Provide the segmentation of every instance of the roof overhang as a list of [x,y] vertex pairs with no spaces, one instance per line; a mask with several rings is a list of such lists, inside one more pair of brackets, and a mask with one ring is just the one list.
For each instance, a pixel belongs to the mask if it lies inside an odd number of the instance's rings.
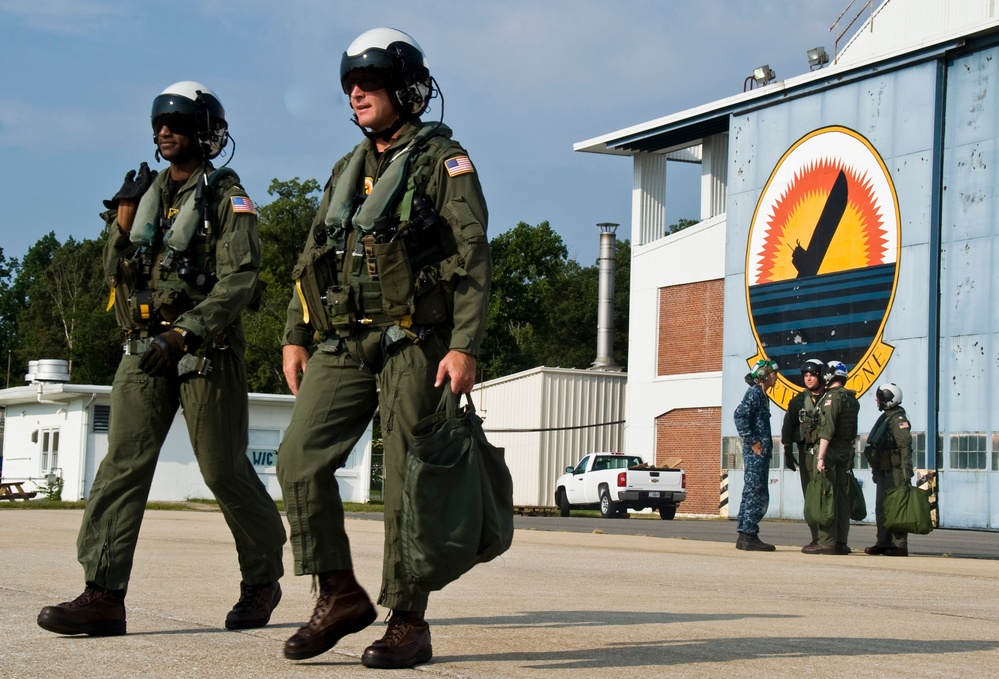
[[613,155],[636,155],[642,153],[669,153],[701,143],[704,138],[728,131],[731,117],[740,114],[825,90],[868,77],[872,74],[892,71],[920,62],[936,59],[949,52],[970,46],[981,47],[983,42],[997,41],[998,20],[984,25],[972,32],[949,36],[936,42],[856,64],[832,66],[746,92],[724,99],[574,144],[573,151]]

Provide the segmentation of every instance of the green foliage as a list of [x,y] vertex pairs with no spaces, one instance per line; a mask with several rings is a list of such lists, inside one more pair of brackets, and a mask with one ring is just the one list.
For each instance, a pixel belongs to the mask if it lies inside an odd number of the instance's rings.
[[313,178],[301,182],[297,177],[288,181],[273,180],[267,193],[276,197],[272,202],[259,208],[258,212],[261,247],[261,280],[266,286],[259,310],[244,317],[247,340],[247,372],[250,391],[266,393],[289,393],[283,376],[281,343],[289,299],[294,292],[292,271],[306,240],[308,231],[318,209],[320,185]]
[[[480,364],[481,379],[486,380],[539,366],[588,368],[596,358],[596,350],[599,266],[584,267],[569,258],[561,237],[551,229],[547,221],[534,227],[522,222],[517,227],[498,236],[491,241],[491,251],[494,263],[491,304]],[[630,265],[630,245],[619,241],[616,248],[615,305],[615,361],[626,366],[628,297]]]
[[698,224],[698,220],[682,218],[675,223],[667,227],[665,231],[667,236],[686,229],[690,226]]
[[71,238],[61,245],[51,232],[31,247],[18,268],[4,304],[4,313],[14,313],[17,340],[13,344],[14,366],[18,384],[22,381],[29,360],[44,358],[68,360],[72,382],[108,385],[111,381],[120,355],[120,342],[112,314],[105,312],[109,291],[104,279],[101,254],[103,241],[93,240],[77,241]]

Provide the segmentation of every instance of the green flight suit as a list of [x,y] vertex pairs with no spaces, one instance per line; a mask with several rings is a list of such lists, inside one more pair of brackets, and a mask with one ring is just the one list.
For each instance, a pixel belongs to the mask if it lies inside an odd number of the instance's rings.
[[[232,198],[246,198],[243,188],[233,181],[221,187],[213,218],[214,238],[194,238],[187,253],[194,264],[214,270],[218,281],[209,292],[179,278],[176,266],[164,274],[158,264],[164,256],[162,242],[152,248],[153,263],[143,275],[127,268],[136,246],[119,230],[114,212],[104,215],[111,225],[103,256],[119,324],[133,340],[164,331],[170,324],[146,328],[128,318],[128,298],[144,278],[150,288],[170,292],[163,298],[163,315],[172,318],[173,326],[190,331],[204,340],[197,354],[211,360],[211,369],[205,377],[192,372],[180,378],[175,371],[153,378],[138,369],[143,347],[121,359],[112,387],[108,451],[100,465],[88,497],[78,540],[78,557],[85,570],[85,580],[109,589],[126,589],[141,522],[159,454],[178,407],[182,407],[196,458],[207,486],[212,492],[234,537],[243,581],[254,586],[274,582],[283,575],[282,550],[286,537],[280,515],[247,456],[248,416],[244,336],[241,317],[256,289],[260,254],[255,209],[234,212]],[[164,216],[173,217],[184,201],[191,199],[202,174],[200,169],[177,189],[169,204],[162,205]],[[168,197],[168,171],[163,171],[154,180]]]
[[846,546],[850,527],[849,471],[852,467],[857,433],[857,417],[859,405],[854,392],[842,386],[836,386],[829,389],[819,401],[819,419],[818,438],[829,441],[825,456],[826,472],[833,486],[835,514],[832,524],[818,528],[818,542],[824,547],[831,547],[839,543]]
[[907,534],[887,531],[884,526],[884,499],[889,492],[898,486],[909,483],[914,474],[912,459],[912,444],[911,425],[903,408],[898,406],[882,413],[872,428],[869,440],[872,445],[869,455],[873,479],[876,484],[876,502],[877,546],[883,548],[893,547],[907,549]]
[[[799,452],[797,463],[803,496],[815,469],[818,440],[818,402],[822,394],[814,396],[807,389],[803,389],[789,402],[782,427],[782,444],[788,449],[794,441]],[[812,542],[818,542],[818,525],[808,524]],[[811,424],[814,418],[816,426]]]
[[[398,328],[377,308],[365,309],[365,321],[323,333],[303,375],[289,427],[279,449],[277,469],[285,499],[296,574],[311,574],[353,568],[335,471],[341,467],[379,407],[384,445],[384,482],[383,487],[385,540],[380,605],[399,610],[426,610],[428,594],[413,587],[404,573],[400,553],[401,504],[409,436],[417,422],[435,411],[441,392],[433,386],[439,363],[450,349],[477,356],[485,329],[492,266],[486,234],[487,210],[477,174],[460,145],[451,140],[429,147],[415,166],[430,169],[415,193],[425,195],[442,219],[409,249],[409,261],[422,258],[421,246],[450,241],[456,249],[457,263],[449,290],[451,316],[438,324],[410,330],[425,333],[418,344],[408,339],[398,340]],[[364,199],[365,187],[377,186],[395,156],[422,128],[408,122],[390,148],[379,154],[369,139],[354,150],[365,153],[363,171],[354,192],[359,205]],[[353,285],[366,305],[377,307],[370,291],[377,288],[356,245],[360,235],[353,226],[347,230],[336,265],[342,283]],[[294,294],[289,305],[283,344],[308,347],[317,333],[304,316],[301,296]],[[317,226],[321,232],[332,198],[353,157],[353,151],[335,164],[302,256],[315,251]]]

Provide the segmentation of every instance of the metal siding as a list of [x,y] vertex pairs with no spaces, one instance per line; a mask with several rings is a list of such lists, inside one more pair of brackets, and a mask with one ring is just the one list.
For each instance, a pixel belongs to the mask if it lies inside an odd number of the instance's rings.
[[[477,409],[482,411],[487,438],[495,445],[505,448],[506,461],[514,480],[514,503],[523,506],[553,506],[555,482],[566,466],[573,465],[588,451],[622,449],[624,426],[557,430],[550,430],[624,419],[626,373],[546,368],[539,368],[482,384],[473,393]],[[545,429],[550,431],[512,432],[489,431],[497,429]]]
[[991,48],[955,59],[948,67],[942,185],[946,187],[941,212],[940,326],[939,427],[945,443],[939,461],[942,470],[941,519],[944,525],[959,527],[997,527],[990,510],[995,472],[952,470],[949,452],[950,435],[996,431],[999,426],[999,407],[992,395],[996,376],[999,327],[993,310],[999,291],[999,281],[995,272],[999,232],[999,202],[996,198],[997,138],[999,134],[999,49]]

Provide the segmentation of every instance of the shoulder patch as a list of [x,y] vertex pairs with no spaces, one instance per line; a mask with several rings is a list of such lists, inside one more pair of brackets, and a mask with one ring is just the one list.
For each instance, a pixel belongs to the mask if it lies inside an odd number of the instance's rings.
[[234,196],[230,198],[232,206],[233,212],[238,212],[256,214],[256,208],[251,199],[241,196]]
[[900,429],[906,429],[910,428],[910,423],[906,420],[902,419],[904,420],[898,421],[898,425]]
[[832,399],[830,398],[828,399],[827,399],[823,405],[826,406],[831,406],[832,402]]
[[471,173],[475,171],[470,159],[466,156],[459,156],[445,160],[445,167],[450,177],[454,177],[466,173]]

